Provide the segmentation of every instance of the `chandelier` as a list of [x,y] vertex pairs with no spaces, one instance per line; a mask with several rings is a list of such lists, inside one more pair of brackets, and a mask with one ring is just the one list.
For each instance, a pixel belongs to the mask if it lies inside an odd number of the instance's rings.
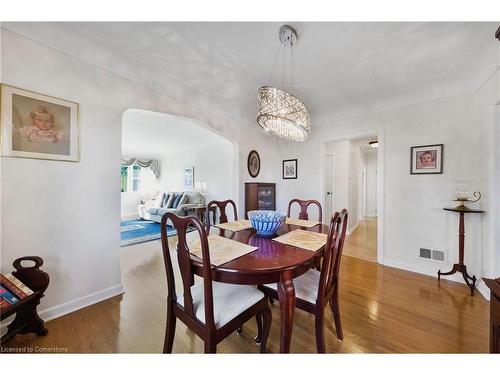
[[[310,131],[310,114],[304,103],[299,99],[294,87],[294,74],[295,65],[293,48],[297,40],[297,35],[295,30],[289,25],[282,25],[279,31],[280,45],[277,53],[275,59],[268,85],[260,88],[258,92],[258,112],[257,123],[266,131],[278,137],[294,141],[305,141],[309,135]],[[283,56],[282,89],[270,85],[278,57],[282,46],[283,46]],[[290,92],[285,90],[285,72],[286,52],[287,46],[290,50]]]

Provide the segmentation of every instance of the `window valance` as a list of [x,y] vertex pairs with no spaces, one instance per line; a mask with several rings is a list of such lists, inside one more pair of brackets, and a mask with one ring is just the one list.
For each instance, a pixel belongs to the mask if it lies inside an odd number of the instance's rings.
[[160,168],[159,161],[156,159],[141,159],[134,157],[135,158],[126,159],[122,158],[121,160],[121,164],[127,166],[133,165],[135,164],[140,166],[141,167],[150,168],[153,172],[156,178],[159,179],[160,173]]

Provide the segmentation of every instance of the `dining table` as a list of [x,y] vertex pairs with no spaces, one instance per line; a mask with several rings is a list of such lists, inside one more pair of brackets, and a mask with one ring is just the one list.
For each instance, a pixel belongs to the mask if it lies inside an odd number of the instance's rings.
[[[263,237],[258,235],[255,229],[251,228],[237,231],[232,231],[214,226],[210,227],[210,235],[217,235],[258,248],[256,250],[217,266],[212,266],[212,279],[217,282],[245,285],[261,285],[273,283],[277,283],[280,309],[280,353],[289,353],[291,341],[295,303],[295,292],[293,279],[307,272],[323,254],[325,245],[315,251],[309,250],[288,244],[281,243],[272,239],[298,229],[327,234],[329,226],[319,223],[312,227],[303,227],[298,225],[284,224],[273,237]],[[203,267],[201,261],[193,259],[193,272],[198,275],[202,275]]]

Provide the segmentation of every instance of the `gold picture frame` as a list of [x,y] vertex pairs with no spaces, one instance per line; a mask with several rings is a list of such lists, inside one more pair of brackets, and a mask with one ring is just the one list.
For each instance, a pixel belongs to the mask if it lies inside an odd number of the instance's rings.
[[0,142],[1,156],[9,157],[78,162],[80,154],[80,146],[79,107],[78,103],[8,85],[0,84]]

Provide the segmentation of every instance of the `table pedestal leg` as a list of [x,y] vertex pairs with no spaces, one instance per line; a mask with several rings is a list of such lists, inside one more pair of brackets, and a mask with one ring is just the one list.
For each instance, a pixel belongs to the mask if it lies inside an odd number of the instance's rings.
[[438,280],[440,280],[440,277],[444,275],[451,275],[457,272],[461,273],[465,282],[470,289],[471,291],[471,295],[474,295],[475,286],[476,280],[477,280],[475,276],[471,276],[468,274],[466,266],[463,264],[454,264],[452,270],[448,272],[443,273],[445,272],[438,271]]
[[291,338],[293,323],[293,316],[295,308],[295,291],[291,275],[287,272],[283,272],[279,283],[278,284],[278,293],[280,305],[280,353],[290,353],[290,348]]
[[466,283],[471,290],[471,295],[475,294],[474,293],[476,278],[475,276],[468,276],[467,269],[464,263],[464,244],[465,234],[464,217],[464,213],[460,211],[459,226],[459,263],[453,265],[452,271],[446,272],[441,272],[441,270],[438,271],[438,280],[440,280],[440,277],[444,275],[451,275],[457,272],[461,273]]

